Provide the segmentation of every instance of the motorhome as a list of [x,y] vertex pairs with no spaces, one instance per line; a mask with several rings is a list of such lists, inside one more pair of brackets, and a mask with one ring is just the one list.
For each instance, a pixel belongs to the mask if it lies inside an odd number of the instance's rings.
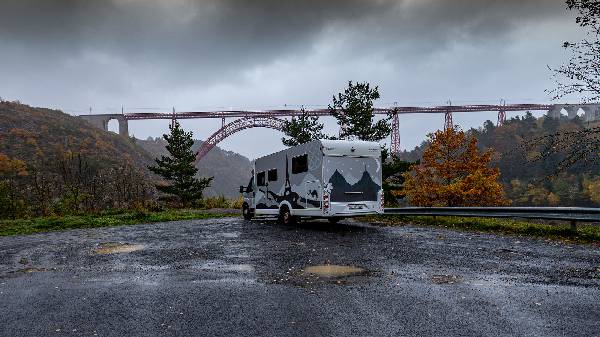
[[244,218],[248,220],[257,215],[265,215],[278,216],[279,221],[283,223],[292,222],[301,217],[327,218],[333,223],[342,218],[361,215],[383,213],[383,203],[381,149],[379,143],[362,141],[324,140],[314,140],[252,161],[252,171],[250,181],[247,186],[240,186],[240,192],[244,197],[242,211]]

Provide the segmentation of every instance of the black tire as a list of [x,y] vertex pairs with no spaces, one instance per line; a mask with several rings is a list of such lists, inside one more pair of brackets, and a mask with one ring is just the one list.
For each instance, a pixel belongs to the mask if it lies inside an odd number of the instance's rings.
[[283,225],[291,225],[295,223],[296,221],[295,217],[292,216],[290,211],[288,207],[283,205],[280,209],[278,219],[278,224]]
[[244,203],[242,207],[242,215],[245,220],[250,220],[252,219],[254,214],[253,213],[250,209],[248,205],[249,204]]

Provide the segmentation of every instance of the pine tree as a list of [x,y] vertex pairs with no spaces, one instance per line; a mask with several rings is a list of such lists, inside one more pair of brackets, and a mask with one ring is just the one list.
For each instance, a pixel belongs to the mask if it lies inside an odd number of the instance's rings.
[[413,163],[401,160],[395,156],[391,158],[393,160],[385,161],[382,155],[382,175],[383,183],[382,187],[384,192],[384,199],[388,205],[397,205],[397,199],[403,197],[404,193],[402,189],[405,179],[404,173],[409,171]]
[[473,136],[469,141],[463,131],[452,129],[448,129],[443,131],[439,130],[433,134],[428,135],[430,143],[423,154],[423,158],[420,164],[412,166],[412,171],[404,174],[404,191],[411,204],[419,206],[499,206],[506,205],[510,202],[505,198],[503,187],[498,181],[500,173],[498,169],[489,167],[492,156],[491,149],[480,154],[477,147],[477,141]]
[[286,121],[282,131],[288,138],[282,137],[282,143],[287,146],[294,146],[318,139],[329,138],[322,133],[324,125],[318,121],[318,116],[312,116],[308,114],[306,110],[302,107],[301,113],[298,117],[294,116],[290,121]]
[[156,185],[157,189],[164,193],[177,196],[185,206],[192,202],[202,198],[203,190],[210,185],[213,177],[199,179],[195,177],[199,170],[194,166],[196,155],[192,149],[193,142],[192,132],[186,132],[181,128],[179,123],[176,120],[170,127],[170,134],[164,134],[163,137],[167,143],[166,148],[171,156],[162,156],[160,159],[156,158],[156,166],[149,167],[149,170],[159,175],[170,183],[166,185]]
[[354,84],[350,80],[347,89],[342,93],[338,93],[337,97],[333,95],[333,103],[328,106],[331,113],[336,119],[341,128],[340,139],[357,139],[367,141],[379,141],[387,137],[391,131],[390,121],[393,115],[389,114],[386,118],[373,123],[374,111],[373,101],[380,98],[378,87],[371,88],[368,82]]

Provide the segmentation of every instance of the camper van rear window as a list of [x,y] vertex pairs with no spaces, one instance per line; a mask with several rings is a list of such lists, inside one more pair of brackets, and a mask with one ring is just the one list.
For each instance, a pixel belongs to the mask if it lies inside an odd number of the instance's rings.
[[302,173],[303,172],[307,172],[308,170],[308,156],[309,155],[305,154],[300,156],[294,157],[292,159],[292,174]]
[[261,172],[257,174],[257,186],[265,186],[265,172]]
[[269,170],[267,175],[268,181],[277,181],[277,169],[273,169]]

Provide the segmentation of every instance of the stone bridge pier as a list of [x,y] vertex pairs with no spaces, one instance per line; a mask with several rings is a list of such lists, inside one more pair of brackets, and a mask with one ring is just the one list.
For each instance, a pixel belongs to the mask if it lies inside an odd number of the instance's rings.
[[561,115],[561,111],[564,109],[567,113],[567,117],[569,120],[574,119],[577,115],[579,109],[583,110],[584,114],[581,118],[586,122],[590,122],[600,120],[600,104],[592,104],[570,105],[565,105],[559,104],[553,106],[547,113],[548,116],[555,119],[560,119]]
[[129,136],[128,131],[128,121],[123,115],[119,114],[104,114],[100,115],[80,115],[79,117],[85,120],[89,123],[96,127],[105,131],[109,131],[108,126],[109,121],[113,120],[117,120],[119,125],[119,135],[127,137]]

